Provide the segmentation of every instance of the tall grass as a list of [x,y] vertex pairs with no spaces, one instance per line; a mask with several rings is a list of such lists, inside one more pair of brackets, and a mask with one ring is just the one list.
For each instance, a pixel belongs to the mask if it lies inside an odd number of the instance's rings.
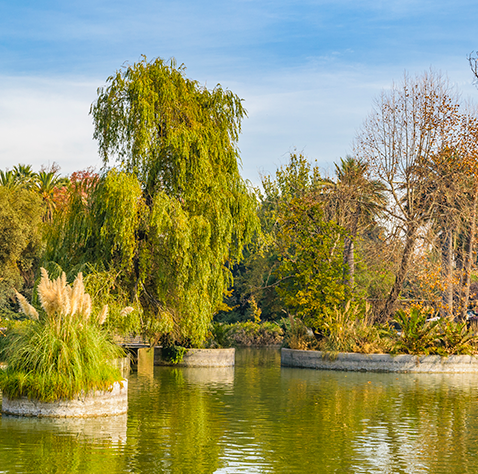
[[42,268],[42,278],[38,288],[42,308],[37,311],[23,298],[18,298],[23,311],[35,320],[28,326],[9,331],[2,349],[3,358],[8,364],[7,370],[0,372],[0,388],[10,399],[25,396],[45,401],[73,398],[82,392],[86,393],[95,389],[106,390],[116,381],[121,381],[121,372],[112,366],[111,360],[122,355],[122,350],[111,342],[107,333],[101,328],[107,315],[106,305],[96,317],[91,312],[92,305],[90,295],[85,293],[81,273],[77,277],[72,286],[67,285],[65,274],[55,280],[49,280],[47,272]]
[[347,352],[370,353],[380,353],[389,352],[392,346],[388,329],[373,323],[370,307],[366,304],[363,308],[353,304],[349,301],[344,307],[327,308],[323,313],[320,328],[322,334],[322,338],[319,343],[319,349],[328,352]]

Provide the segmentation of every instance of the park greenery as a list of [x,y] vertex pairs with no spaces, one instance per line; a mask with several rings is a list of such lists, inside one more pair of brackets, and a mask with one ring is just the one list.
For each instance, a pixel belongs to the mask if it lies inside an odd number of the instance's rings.
[[[102,330],[111,336],[140,335],[151,343],[171,348],[282,343],[292,348],[363,352],[417,353],[446,355],[478,352],[475,330],[466,320],[474,307],[478,278],[476,267],[478,192],[478,115],[462,103],[444,77],[431,71],[416,77],[407,76],[381,94],[356,137],[353,153],[337,162],[334,175],[328,176],[300,152],[291,152],[288,162],[254,186],[240,176],[238,141],[245,110],[239,97],[218,85],[211,90],[186,77],[185,68],[171,61],[141,59],[138,63],[124,67],[106,80],[90,110],[103,163],[102,171],[81,170],[62,178],[56,168],[35,172],[26,164],[0,173],[0,260],[0,311],[5,327],[14,327],[19,317],[15,289],[30,298],[37,311],[42,303],[39,293],[40,267],[47,269],[52,277],[72,282],[82,271],[86,290],[93,296],[96,314],[105,303],[112,311]],[[22,337],[40,337],[35,325],[27,322]],[[126,316],[120,312],[126,305],[135,309]]]

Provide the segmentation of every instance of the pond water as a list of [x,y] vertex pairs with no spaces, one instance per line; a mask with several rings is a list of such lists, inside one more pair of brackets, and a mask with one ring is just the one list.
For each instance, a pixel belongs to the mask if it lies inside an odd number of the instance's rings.
[[129,378],[129,414],[118,417],[83,420],[54,420],[1,416],[0,421],[0,473],[271,473],[434,473],[478,473],[478,375],[353,373],[281,368],[279,351],[275,349],[241,349],[236,352],[236,367],[216,369],[153,367],[144,362]]

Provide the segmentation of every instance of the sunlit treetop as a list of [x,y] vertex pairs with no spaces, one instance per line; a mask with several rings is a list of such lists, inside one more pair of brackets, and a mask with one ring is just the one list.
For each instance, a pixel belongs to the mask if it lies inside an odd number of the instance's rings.
[[238,96],[218,85],[211,90],[186,77],[184,65],[177,66],[174,60],[167,62],[159,58],[149,62],[144,56],[140,62],[124,67],[108,78],[106,87],[99,89],[97,101],[91,107],[95,128],[94,136],[99,142],[99,148],[105,164],[113,160],[119,162],[124,170],[136,173],[151,197],[161,190],[170,195],[186,198],[192,193],[199,192],[215,182],[223,187],[223,177],[234,180],[238,175],[238,157],[237,142],[241,127],[241,121],[246,113]]

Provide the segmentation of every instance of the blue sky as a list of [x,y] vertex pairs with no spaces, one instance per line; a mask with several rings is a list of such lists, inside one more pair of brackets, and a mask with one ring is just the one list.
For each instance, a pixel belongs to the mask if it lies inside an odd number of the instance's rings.
[[320,164],[326,174],[333,173],[333,163],[351,152],[354,137],[381,91],[401,79],[405,70],[417,75],[430,67],[447,75],[465,99],[478,99],[478,90],[474,87],[466,56],[478,47],[477,27],[478,1],[359,1],[211,0],[207,2],[191,1],[128,1],[120,0],[44,1],[0,0],[0,168],[10,168],[19,163],[31,163],[36,168],[57,161],[65,174],[91,166],[100,167],[89,109],[96,96],[96,89],[125,62],[134,63],[140,56],[169,58],[173,56],[187,67],[187,75],[211,87],[219,83],[242,97],[249,116],[244,122],[240,144],[244,177],[258,183],[260,173],[274,173],[277,167],[287,162],[289,152],[296,149]]

